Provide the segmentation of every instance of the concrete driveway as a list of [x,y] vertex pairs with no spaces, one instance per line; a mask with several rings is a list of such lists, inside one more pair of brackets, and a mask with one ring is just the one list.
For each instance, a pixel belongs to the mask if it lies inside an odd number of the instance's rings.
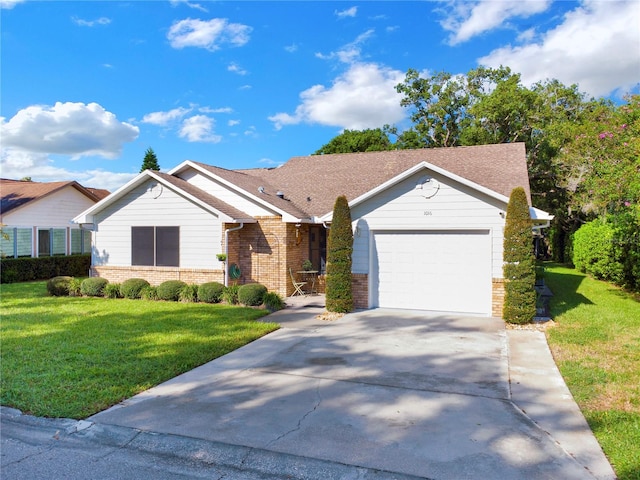
[[[287,323],[286,310],[280,315],[284,328],[212,362],[139,395],[88,420],[97,423],[123,426],[164,434],[172,434],[378,470],[435,479],[555,479],[614,478],[605,459],[602,472],[587,471],[586,465],[511,401],[509,343],[503,322],[498,319],[441,315],[422,312],[378,309],[353,313],[333,322],[314,321],[310,311],[306,322],[292,316]],[[544,394],[544,385],[519,389],[536,409],[536,396]],[[578,443],[591,433],[584,423],[570,427]],[[595,443],[597,462],[604,458]],[[547,421],[554,422],[559,417],[549,414]],[[586,442],[593,447],[593,436]]]

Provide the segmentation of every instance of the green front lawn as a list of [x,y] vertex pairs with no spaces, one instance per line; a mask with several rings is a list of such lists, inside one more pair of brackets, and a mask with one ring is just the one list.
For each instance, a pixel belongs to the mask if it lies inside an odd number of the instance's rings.
[[554,265],[546,268],[545,280],[554,294],[552,301],[552,315],[557,323],[556,328],[547,330],[548,341],[557,364],[567,384],[599,442],[621,480],[640,480],[640,303],[637,298],[607,283],[589,278],[575,270]]
[[13,407],[34,415],[52,417],[84,418],[184,372],[234,350],[278,328],[276,324],[255,321],[267,311],[233,306],[117,299],[61,297],[47,296],[45,281],[1,285],[1,323],[0,404]]

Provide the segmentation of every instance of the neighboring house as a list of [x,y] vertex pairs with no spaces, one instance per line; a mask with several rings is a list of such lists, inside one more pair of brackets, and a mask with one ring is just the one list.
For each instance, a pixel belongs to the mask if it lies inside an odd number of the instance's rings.
[[[384,307],[421,309],[501,316],[503,299],[503,232],[506,208],[511,190],[521,185],[530,196],[524,143],[297,157],[277,168],[233,171],[187,160],[167,173],[146,171],[73,220],[94,231],[92,273],[116,282],[132,277],[144,277],[154,285],[168,279],[180,279],[187,282],[226,281],[224,265],[216,259],[216,254],[228,253],[228,265],[240,267],[239,283],[259,282],[284,296],[294,292],[288,269],[300,270],[303,261],[310,258],[316,269],[323,271],[327,246],[327,233],[336,196],[345,195],[350,203],[354,231],[353,272],[354,301],[358,308]],[[544,212],[530,208],[535,225],[546,226],[551,217]]]
[[109,195],[109,191],[86,188],[74,181],[50,182],[45,183],[4,179],[0,179],[0,223],[2,223],[2,237],[0,241],[0,253],[2,257],[35,257],[89,253],[91,246],[91,232],[80,229],[77,224],[71,222],[72,218]]

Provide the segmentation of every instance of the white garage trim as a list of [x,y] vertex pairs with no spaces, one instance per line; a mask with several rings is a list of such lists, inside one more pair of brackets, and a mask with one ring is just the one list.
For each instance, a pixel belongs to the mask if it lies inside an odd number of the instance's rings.
[[369,305],[373,307],[418,309],[490,316],[492,292],[492,237],[490,229],[444,229],[440,230],[375,230],[370,233]]

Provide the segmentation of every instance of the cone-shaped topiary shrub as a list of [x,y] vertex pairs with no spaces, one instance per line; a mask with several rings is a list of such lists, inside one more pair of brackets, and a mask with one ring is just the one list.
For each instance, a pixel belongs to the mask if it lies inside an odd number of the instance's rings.
[[68,296],[70,284],[73,278],[69,276],[58,276],[54,277],[47,281],[46,287],[49,295],[54,296]]
[[157,291],[158,299],[162,300],[171,301],[179,301],[180,292],[187,284],[184,282],[177,280],[170,280],[162,283],[157,287]]
[[221,301],[224,289],[224,284],[217,282],[206,282],[208,283],[201,284],[198,289],[198,298],[201,302],[210,303],[217,303]]
[[248,284],[242,285],[238,288],[238,302],[246,306],[258,306],[262,304],[264,295],[267,293],[267,289],[264,285],[257,283]]
[[351,215],[349,206],[345,196],[339,196],[335,202],[332,221],[328,239],[327,258],[326,295],[326,307],[328,311],[344,313],[353,311],[352,280],[351,272],[353,245],[353,234],[351,224]]
[[141,298],[141,291],[146,287],[150,285],[148,281],[144,279],[138,278],[131,278],[124,281],[120,286],[120,293],[123,298],[133,299],[137,299]]
[[88,296],[95,297],[103,296],[105,286],[109,283],[105,278],[97,277],[90,277],[82,281],[81,286],[81,291],[82,295]]
[[512,191],[507,208],[506,220],[504,232],[504,262],[503,271],[505,282],[505,297],[503,311],[503,317],[506,322],[517,324],[523,324],[531,322],[536,312],[535,269],[535,262],[532,243],[532,222],[529,211],[529,207],[524,189],[520,186]]

